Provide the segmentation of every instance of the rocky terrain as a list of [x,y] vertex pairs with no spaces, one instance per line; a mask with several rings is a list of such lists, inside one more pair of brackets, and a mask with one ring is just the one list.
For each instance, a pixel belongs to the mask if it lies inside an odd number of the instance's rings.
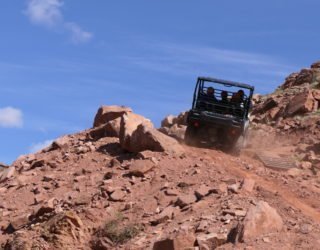
[[[186,113],[181,113],[178,117],[169,116],[164,119],[159,130],[154,127],[151,121],[135,113],[129,107],[115,106],[104,106],[99,109],[95,118],[93,128],[57,139],[47,148],[34,154],[19,157],[11,166],[4,166],[0,174],[0,249],[153,249],[157,250],[198,249],[319,249],[320,217],[320,139],[319,135],[320,115],[319,109],[320,93],[320,63],[314,63],[312,67],[290,75],[274,93],[264,96],[256,95],[254,99],[255,104],[250,118],[253,123],[248,147],[238,156],[230,155],[215,149],[189,147],[183,144]],[[280,168],[279,160],[285,159],[289,168]]]

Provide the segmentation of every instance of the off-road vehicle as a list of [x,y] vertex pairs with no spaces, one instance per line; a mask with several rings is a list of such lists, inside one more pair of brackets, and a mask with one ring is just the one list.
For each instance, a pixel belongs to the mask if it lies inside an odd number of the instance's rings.
[[188,145],[203,144],[213,144],[216,146],[221,146],[226,150],[233,150],[238,151],[245,145],[246,141],[249,123],[248,117],[251,106],[251,101],[254,90],[254,87],[246,84],[206,77],[199,77],[195,88],[193,100],[192,109],[188,112],[187,123],[187,127],[185,135],[185,140]]

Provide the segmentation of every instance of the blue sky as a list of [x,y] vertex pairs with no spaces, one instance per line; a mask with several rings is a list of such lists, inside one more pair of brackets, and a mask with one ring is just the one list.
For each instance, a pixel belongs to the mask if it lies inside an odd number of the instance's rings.
[[320,33],[319,28],[320,18],[319,14],[320,2],[316,0],[222,1],[203,0],[199,1],[171,0],[152,1],[148,0],[125,1],[71,0],[11,0],[3,1],[0,11],[0,84],[1,88],[0,111],[0,161],[9,163],[21,154],[29,153],[61,135],[75,132],[90,127],[97,109],[102,104],[114,104],[130,106],[137,112],[153,120],[157,126],[163,117],[169,114],[175,114],[190,108],[193,89],[197,76],[202,75],[244,82],[255,85],[257,92],[264,93],[270,92],[281,83],[288,74],[308,66],[319,58]]

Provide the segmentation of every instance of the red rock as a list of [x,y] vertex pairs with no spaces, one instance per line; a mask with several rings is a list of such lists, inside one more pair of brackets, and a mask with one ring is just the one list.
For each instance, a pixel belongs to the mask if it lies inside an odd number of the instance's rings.
[[134,152],[138,152],[148,150],[159,152],[165,152],[177,154],[182,154],[184,151],[181,145],[174,139],[170,137],[165,135],[159,131],[150,126],[145,124],[140,124],[137,128],[132,134],[130,141],[130,147],[126,148],[129,151]]
[[89,131],[89,135],[91,139],[96,140],[98,140],[104,137],[119,137],[120,133],[120,131],[121,117],[120,117],[113,120],[94,128]]
[[196,196],[198,200],[200,200],[204,197],[208,195],[209,195],[211,188],[209,188],[209,187],[205,185],[201,185],[200,188],[195,191],[195,196]]
[[138,126],[143,123],[147,126],[153,127],[153,124],[148,120],[142,116],[133,113],[129,113],[123,116],[122,116],[121,120],[120,135],[119,137],[121,146],[125,149],[132,152],[138,152],[146,150],[149,148],[141,150],[136,150],[135,147],[134,142],[132,142],[132,138],[133,134],[137,129]]
[[311,65],[312,70],[313,69],[320,69],[320,61],[318,61],[316,62]]
[[116,190],[109,195],[109,199],[112,201],[124,201],[125,199],[126,193],[123,191],[119,189]]
[[314,99],[317,99],[315,100],[320,101],[320,90],[314,89],[316,90],[312,90],[312,92]]
[[245,242],[268,233],[275,233],[280,231],[283,227],[283,220],[274,208],[270,207],[269,204],[263,201],[259,201],[257,205],[249,209],[243,223],[240,227],[241,228],[239,234],[239,240]]
[[172,137],[180,141],[183,141],[185,136],[186,128],[186,126],[182,125],[181,125],[174,124],[172,127],[171,126],[167,132],[167,135]]
[[179,208],[170,206],[168,207],[167,207],[158,215],[157,215],[155,219],[151,221],[151,225],[155,226],[164,222],[168,220],[170,220],[174,218],[180,212]]
[[277,106],[278,104],[276,100],[275,102],[275,99],[271,97],[269,98],[264,102],[260,104],[255,107],[254,108],[252,111],[252,115],[263,113],[264,113],[273,108]]
[[165,239],[154,243],[153,250],[189,250],[194,249],[194,246],[196,239],[193,233],[182,233],[171,239]]
[[199,249],[203,249],[203,245],[204,246],[208,247],[208,249],[215,249],[220,246],[226,243],[227,241],[227,234],[221,234],[212,233],[208,234],[202,234],[197,236],[196,241],[197,239],[196,245],[197,245],[201,248]]
[[20,229],[24,226],[29,222],[29,215],[26,214],[18,217],[17,217],[10,221],[10,223],[5,230],[5,232],[10,233],[12,233]]
[[99,126],[107,123],[108,122],[118,118],[124,115],[132,112],[131,108],[123,106],[101,106],[98,111],[95,117],[94,122],[94,127],[99,127]]
[[255,182],[253,179],[245,178],[247,179],[244,179],[241,186],[241,190],[245,191],[246,192],[250,193],[254,190]]
[[285,115],[286,117],[290,117],[297,114],[303,114],[308,112],[312,112],[314,109],[315,100],[313,97],[312,92],[308,91],[307,92],[301,93],[293,97],[290,101],[286,108]]
[[180,195],[175,203],[175,205],[180,206],[178,207],[182,208],[188,205],[196,202],[197,200],[196,196],[192,194],[188,194],[190,195]]
[[166,127],[170,128],[174,123],[175,116],[171,115],[170,115],[166,117],[161,121],[161,127]]
[[150,172],[151,171],[154,169],[155,165],[152,161],[148,160],[136,160],[130,165],[128,174],[127,175],[131,176],[140,177],[144,177],[146,173]]
[[0,171],[0,183],[5,181],[11,178],[15,173],[15,167],[6,167],[8,168],[4,168],[0,169],[1,173]]

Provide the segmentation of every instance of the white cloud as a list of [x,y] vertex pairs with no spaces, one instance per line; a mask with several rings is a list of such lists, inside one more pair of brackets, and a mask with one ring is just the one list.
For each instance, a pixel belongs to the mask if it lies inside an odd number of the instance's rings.
[[75,23],[70,22],[65,24],[66,29],[70,31],[71,35],[71,38],[72,42],[77,44],[80,43],[88,42],[93,36],[93,34],[89,32],[83,30],[80,26]]
[[64,3],[59,0],[29,0],[27,8],[25,12],[32,22],[38,24],[48,26],[53,26],[62,21],[63,17],[60,9],[63,4]]
[[22,127],[23,125],[23,115],[21,110],[10,107],[0,108],[0,127],[7,127],[5,128],[14,127]]
[[61,8],[64,4],[63,0],[28,0],[27,9],[26,7],[25,13],[29,18],[31,22],[40,25],[50,28],[58,28],[69,33],[71,41],[76,44],[83,43],[90,41],[93,36],[93,34],[89,32],[84,30],[77,24],[73,22],[67,22],[64,18]]
[[54,140],[45,140],[45,141],[33,144],[29,147],[29,149],[30,153],[34,153],[39,151],[51,145]]

